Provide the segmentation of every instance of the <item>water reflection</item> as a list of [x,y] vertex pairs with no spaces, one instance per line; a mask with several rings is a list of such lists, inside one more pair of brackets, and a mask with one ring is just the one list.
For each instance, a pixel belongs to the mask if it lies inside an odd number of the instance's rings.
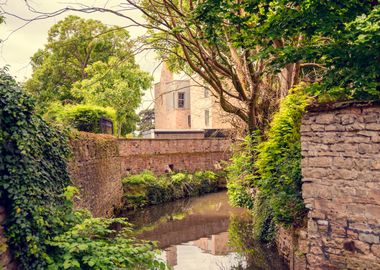
[[253,240],[251,218],[248,212],[244,209],[230,207],[228,203],[226,192],[220,192],[195,198],[173,202],[147,208],[133,212],[127,212],[123,214],[134,224],[137,238],[156,241],[159,248],[163,250],[161,256],[172,268],[176,270],[229,269],[287,269],[274,250],[268,248]]

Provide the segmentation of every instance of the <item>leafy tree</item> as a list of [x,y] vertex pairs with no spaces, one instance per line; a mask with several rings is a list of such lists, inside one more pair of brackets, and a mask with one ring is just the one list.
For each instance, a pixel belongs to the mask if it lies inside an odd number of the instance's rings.
[[298,61],[302,64],[313,62],[309,67],[319,71],[311,74],[316,82],[311,89],[316,94],[326,94],[331,99],[380,99],[380,91],[378,91],[378,75],[380,71],[379,63],[380,37],[379,32],[380,26],[379,19],[380,11],[377,1],[364,1],[348,0],[336,2],[311,0],[309,1],[261,1],[263,5],[263,11],[258,14],[261,18],[259,31],[253,31],[247,27],[247,37],[259,37],[262,41],[271,36],[277,39],[288,40],[297,37],[301,37],[303,41],[298,44],[286,43],[280,48],[268,50],[263,53],[274,55],[276,59],[271,63],[273,68],[281,68],[291,61]]
[[103,106],[113,107],[116,111],[116,117],[118,129],[118,135],[121,135],[121,126],[126,123],[127,117],[131,119],[136,120],[134,112],[140,103],[143,91],[151,86],[152,77],[147,72],[141,71],[136,64],[127,62],[120,62],[120,58],[110,57],[109,62],[98,61],[84,70],[88,74],[88,78],[75,83],[73,91],[76,97],[81,98],[86,103]]
[[116,57],[122,61],[126,61],[132,64],[135,62],[131,49],[133,44],[129,37],[129,33],[124,29],[113,27],[108,27],[99,21],[93,20],[86,20],[76,16],[68,16],[63,20],[54,25],[49,31],[48,36],[48,41],[44,48],[36,52],[32,58],[33,73],[32,78],[25,83],[25,88],[34,95],[37,100],[40,107],[52,101],[59,101],[63,103],[78,103],[81,98],[74,97],[71,91],[72,85],[76,82],[88,78],[88,74],[85,69],[97,62],[102,62],[107,63],[110,57]]
[[142,110],[139,114],[140,122],[139,120],[138,127],[139,131],[144,132],[142,131],[147,131],[155,128],[155,116],[154,109],[144,109],[146,110]]
[[219,0],[206,0],[198,7],[198,18],[208,23],[205,31],[209,33],[209,38],[213,38],[216,33],[224,33],[228,28],[222,26],[227,22],[236,22],[240,29],[231,34],[232,42],[238,46],[260,48],[258,53],[254,57],[257,61],[268,59],[268,70],[280,70],[292,63],[298,63],[303,80],[314,83],[312,90],[316,94],[327,93],[333,99],[375,99],[380,97],[378,86],[380,40],[379,7],[376,1],[367,0],[363,1],[352,0],[338,1],[320,1],[316,0],[302,1],[279,1],[267,0],[257,1],[249,0],[244,2]]
[[[257,129],[265,129],[272,113],[277,108],[279,99],[285,96],[290,88],[299,82],[306,75],[303,71],[306,65],[301,66],[297,61],[290,61],[280,69],[270,69],[268,65],[273,59],[273,55],[263,54],[266,49],[284,46],[280,41],[269,38],[260,39],[255,43],[245,42],[253,38],[246,33],[246,28],[260,29],[259,19],[256,15],[265,1],[227,1],[219,0],[183,1],[167,0],[169,1],[145,0],[139,1],[127,0],[130,4],[139,9],[145,14],[150,35],[146,42],[158,52],[159,56],[169,63],[169,67],[174,70],[182,70],[186,72],[196,74],[209,85],[213,95],[217,98],[223,110],[236,115],[244,121],[251,132]],[[293,38],[285,41],[297,45],[301,39]]]

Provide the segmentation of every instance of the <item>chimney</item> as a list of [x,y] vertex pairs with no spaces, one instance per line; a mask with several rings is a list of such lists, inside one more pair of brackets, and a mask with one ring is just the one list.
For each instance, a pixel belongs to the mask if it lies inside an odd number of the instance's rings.
[[167,83],[173,80],[173,75],[172,73],[168,68],[167,64],[164,62],[161,70],[160,83]]

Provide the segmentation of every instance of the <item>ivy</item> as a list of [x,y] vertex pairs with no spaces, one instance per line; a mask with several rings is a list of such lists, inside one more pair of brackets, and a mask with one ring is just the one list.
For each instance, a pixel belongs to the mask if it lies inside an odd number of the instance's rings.
[[292,89],[287,97],[282,100],[279,111],[275,113],[266,133],[262,137],[258,133],[246,138],[239,151],[236,151],[227,169],[228,175],[228,192],[230,201],[235,205],[252,209],[254,224],[254,234],[257,239],[266,242],[272,241],[275,234],[276,225],[280,224],[285,226],[292,225],[297,226],[301,223],[306,212],[301,193],[301,155],[300,130],[302,114],[310,103],[311,99],[306,93],[305,85],[301,84],[297,87]]
[[268,201],[272,210],[273,218],[276,223],[281,223],[287,225],[291,224],[296,225],[302,222],[303,216],[305,209],[302,198],[301,189],[301,153],[300,130],[302,114],[310,103],[311,99],[304,91],[305,85],[301,84],[293,89],[287,97],[281,102],[279,111],[274,116],[266,135],[267,139],[258,145],[258,153],[255,162],[255,167],[257,176],[255,182],[256,187]]
[[52,269],[164,269],[165,265],[156,258],[151,244],[134,240],[128,233],[130,225],[123,219],[96,219],[87,214],[73,210],[72,198],[78,190],[71,186],[66,163],[70,153],[67,134],[55,128],[51,127],[34,112],[34,102],[18,86],[12,77],[8,75],[5,69],[0,69],[0,203],[5,206],[8,215],[4,227],[9,246],[21,269],[29,270]]
[[64,231],[76,220],[72,212],[71,205],[64,197],[64,189],[70,182],[66,166],[66,160],[70,153],[67,144],[67,136],[62,132],[51,128],[38,116],[34,114],[34,105],[32,100],[18,87],[16,83],[5,71],[1,69],[0,78],[0,199],[6,207],[8,218],[5,224],[5,229],[8,243],[16,258],[24,269],[46,269],[47,247],[45,240],[58,235]]

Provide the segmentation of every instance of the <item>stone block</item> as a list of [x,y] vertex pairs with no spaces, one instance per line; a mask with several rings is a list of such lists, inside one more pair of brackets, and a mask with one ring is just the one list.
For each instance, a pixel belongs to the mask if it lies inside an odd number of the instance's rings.
[[325,125],[313,124],[310,126],[312,131],[315,132],[324,132],[325,130]]
[[371,143],[360,143],[358,146],[358,153],[362,155],[367,154],[375,154],[379,153],[379,151],[380,145],[375,144]]
[[329,124],[337,122],[336,119],[336,117],[334,113],[321,113],[315,117],[315,123],[322,124]]
[[332,157],[313,157],[309,158],[310,167],[330,167],[332,164]]
[[368,233],[359,233],[359,240],[367,243],[374,244],[379,244],[380,242],[379,236],[377,235],[372,234]]
[[365,126],[366,129],[372,131],[380,131],[380,123],[367,123]]
[[334,157],[333,160],[333,166],[335,166],[339,168],[348,169],[352,169],[353,163],[353,162],[352,158],[338,157]]
[[368,254],[370,249],[370,245],[367,243],[361,241],[355,240],[354,243],[356,251],[361,253],[364,254]]
[[376,257],[380,258],[380,245],[378,244],[372,244],[371,247],[371,251]]
[[372,219],[378,221],[380,221],[380,205],[367,205],[365,208],[365,215],[368,219]]

